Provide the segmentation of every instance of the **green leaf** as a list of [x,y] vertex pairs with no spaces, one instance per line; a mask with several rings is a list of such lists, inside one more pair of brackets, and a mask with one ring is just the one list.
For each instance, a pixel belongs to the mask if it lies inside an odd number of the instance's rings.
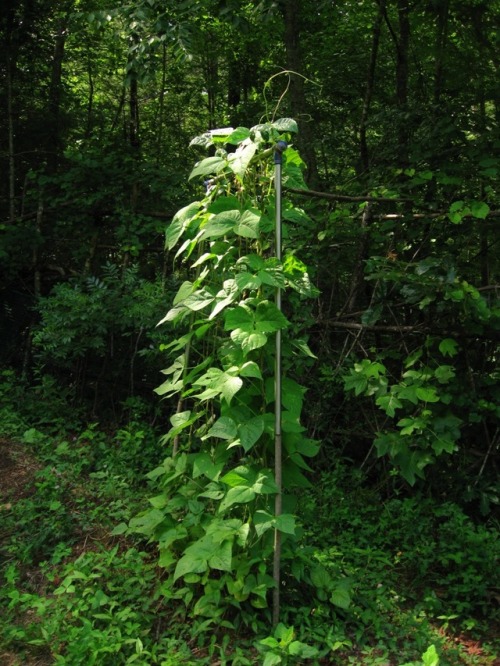
[[263,666],[275,666],[282,663],[282,659],[280,655],[273,652],[266,652],[263,663]]
[[350,585],[348,584],[340,584],[333,591],[330,597],[330,601],[335,605],[345,610],[350,606],[351,600],[350,591],[349,593]]
[[301,657],[303,659],[311,659],[319,655],[318,649],[313,646],[310,646],[302,642],[298,641],[294,641],[289,644],[288,651],[290,655]]
[[222,382],[218,385],[223,396],[229,405],[236,392],[237,393],[243,385],[241,378],[228,375],[224,375]]
[[298,132],[298,128],[297,124],[295,120],[291,118],[280,118],[272,123],[272,127],[276,128],[280,133],[287,132],[296,133]]
[[319,564],[312,568],[310,573],[311,577],[311,582],[316,588],[329,589],[332,584],[332,580],[331,576],[324,566]]
[[480,219],[485,219],[488,215],[490,211],[490,207],[484,202],[478,201],[474,201],[471,205],[471,212],[474,217]]
[[228,161],[229,167],[241,181],[244,177],[249,164],[255,154],[258,145],[248,139],[248,142],[241,143],[237,150],[228,156]]
[[174,582],[179,578],[192,573],[204,573],[208,568],[207,557],[201,554],[198,555],[187,553],[180,558],[180,559],[177,563],[173,578]]
[[256,290],[260,288],[262,281],[259,276],[253,274],[248,271],[242,271],[236,275],[235,280],[237,284],[240,291],[249,290]]
[[216,304],[210,314],[209,319],[210,320],[214,319],[216,315],[228,306],[234,303],[238,296],[241,288],[234,279],[224,280],[223,289],[218,292],[216,296]]
[[435,645],[432,644],[426,651],[422,656],[423,666],[439,666],[439,657],[437,653]]
[[264,333],[258,332],[252,332],[250,333],[245,330],[237,329],[231,333],[231,339],[235,342],[240,345],[244,353],[247,354],[252,351],[266,345],[267,341],[267,337]]
[[186,298],[181,304],[195,312],[203,309],[209,305],[215,300],[215,296],[211,292],[204,288],[203,288],[196,291]]
[[236,307],[231,309],[225,313],[225,321],[224,330],[229,331],[242,328],[252,330],[254,319],[252,311],[248,306],[239,305]]
[[166,247],[170,250],[176,245],[190,221],[196,217],[201,209],[201,203],[196,201],[184,207],[177,212],[166,231]]
[[395,410],[403,406],[399,399],[395,395],[391,394],[389,395],[381,396],[376,399],[376,404],[382,408],[386,413],[391,418],[395,416]]
[[443,356],[448,356],[452,357],[458,355],[458,343],[454,339],[446,338],[441,341],[439,345],[439,350]]
[[294,535],[295,533],[295,517],[290,514],[282,514],[275,518],[275,525],[278,530],[284,533]]
[[202,439],[205,439],[209,437],[214,437],[227,440],[233,440],[237,435],[237,426],[235,422],[232,418],[223,416],[218,419]]
[[239,210],[240,206],[239,200],[236,196],[232,195],[226,196],[221,196],[211,202],[207,209],[208,212],[215,215],[226,211]]
[[256,476],[254,472],[248,468],[243,467],[239,467],[225,474],[221,479],[222,482],[231,487],[237,487],[241,486],[250,487],[255,480]]
[[240,376],[254,378],[262,380],[262,374],[260,369],[258,365],[253,361],[246,361],[241,367],[239,372]]
[[282,178],[283,182],[283,186],[296,189],[302,189],[307,190],[308,188],[306,183],[304,179],[304,175],[302,169],[297,165],[286,161],[283,170],[283,174]]
[[256,493],[252,489],[247,487],[238,486],[229,489],[219,506],[219,513],[222,513],[235,504],[242,504],[250,502],[255,499]]
[[189,180],[197,176],[203,176],[211,174],[215,174],[219,172],[224,169],[227,165],[227,160],[222,158],[218,156],[212,156],[214,157],[209,157],[202,160],[198,163],[196,165],[192,171],[188,179]]
[[250,137],[250,130],[245,127],[236,127],[233,131],[229,136],[226,141],[232,145],[236,145],[240,143]]
[[164,513],[157,509],[152,509],[130,520],[129,525],[130,530],[136,533],[140,533],[146,535],[151,535],[157,526],[162,523],[165,518]]
[[221,237],[233,231],[235,225],[239,222],[241,215],[240,210],[228,210],[213,216],[208,221],[203,227],[200,239],[213,239]]
[[240,442],[245,452],[248,452],[259,439],[263,433],[265,428],[265,423],[263,417],[257,416],[242,424],[239,428],[238,431]]
[[265,511],[261,510],[258,510],[254,513],[253,520],[254,527],[258,537],[260,538],[265,532],[274,527],[274,516]]
[[226,571],[232,571],[232,541],[227,540],[218,545],[216,553],[209,558],[208,563],[211,569]]
[[449,383],[451,379],[455,378],[455,372],[452,366],[446,365],[440,365],[435,371],[435,376],[438,381],[443,384]]
[[246,210],[241,216],[239,222],[234,229],[234,233],[245,238],[255,239],[259,238],[260,232],[259,228],[260,218],[260,214],[258,214],[252,210]]
[[429,402],[433,403],[435,402],[439,402],[440,399],[436,392],[436,389],[432,387],[416,387],[416,394],[419,399],[425,402]]
[[224,466],[224,463],[214,463],[209,454],[205,452],[200,452],[195,455],[193,466],[193,479],[203,475],[212,481],[217,481],[218,478]]

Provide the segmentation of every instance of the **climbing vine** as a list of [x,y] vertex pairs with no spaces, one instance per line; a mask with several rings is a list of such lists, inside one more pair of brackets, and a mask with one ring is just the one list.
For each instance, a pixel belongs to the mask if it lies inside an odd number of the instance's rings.
[[[161,324],[168,325],[177,337],[163,347],[172,361],[163,372],[167,379],[155,390],[171,411],[171,427],[162,440],[169,452],[163,463],[149,474],[160,492],[149,500],[152,507],[131,521],[129,529],[146,535],[159,545],[159,563],[169,574],[162,590],[166,597],[181,601],[179,612],[188,612],[202,619],[198,631],[217,625],[232,626],[239,622],[255,623],[255,612],[245,614],[245,606],[262,609],[267,619],[274,583],[272,572],[274,530],[281,532],[284,550],[294,547],[299,534],[293,502],[294,489],[310,486],[307,459],[317,454],[318,444],[307,436],[300,420],[306,391],[298,376],[308,358],[313,356],[294,318],[298,303],[317,294],[305,266],[291,246],[285,247],[282,260],[277,259],[274,244],[275,196],[272,158],[273,147],[279,139],[289,142],[298,129],[294,120],[284,119],[250,128],[214,131],[193,140],[192,145],[211,149],[215,154],[196,163],[189,180],[203,181],[205,196],[179,210],[166,232],[166,247],[188,272]],[[283,331],[282,423],[283,439],[283,513],[275,515],[272,502],[278,490],[274,470],[275,390],[275,335]],[[302,160],[293,145],[287,149],[283,165],[283,182],[303,187]],[[303,211],[286,203],[283,207],[285,246],[287,220],[307,219]],[[275,304],[275,294],[278,287],[285,294],[283,311]],[[286,301],[286,292],[295,292],[294,309]]]

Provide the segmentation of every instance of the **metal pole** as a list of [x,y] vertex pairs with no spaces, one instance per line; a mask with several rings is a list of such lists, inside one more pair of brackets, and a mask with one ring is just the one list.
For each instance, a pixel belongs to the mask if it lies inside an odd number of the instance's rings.
[[[275,517],[281,516],[282,510],[282,387],[281,330],[277,330],[276,336],[275,381],[275,477],[277,488],[275,499]],[[274,177],[275,191],[276,225],[275,236],[275,250],[277,259],[281,262],[282,258],[281,194],[282,176],[282,155],[288,144],[284,141],[278,141],[274,148],[275,179]],[[278,625],[280,612],[281,558],[281,532],[275,528],[274,538],[273,577],[275,584],[273,592],[273,626]],[[281,298],[281,289],[279,286],[276,290],[276,307],[281,311],[282,307]]]

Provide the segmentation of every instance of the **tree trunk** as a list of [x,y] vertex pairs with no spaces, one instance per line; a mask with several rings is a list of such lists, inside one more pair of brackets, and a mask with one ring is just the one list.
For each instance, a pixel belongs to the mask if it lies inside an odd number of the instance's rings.
[[409,4],[408,0],[397,0],[397,4],[399,28],[399,38],[397,43],[396,82],[396,96],[399,115],[398,144],[399,142],[398,159],[400,168],[404,168],[408,166],[409,140],[410,137],[408,115],[408,84],[409,62],[409,45],[410,35]]
[[159,95],[158,109],[157,128],[158,126],[157,142],[156,163],[159,164],[161,159],[162,153],[164,118],[165,91],[166,85],[167,52],[166,46],[167,45],[163,44],[162,51],[162,71]]
[[307,165],[306,181],[313,187],[318,183],[318,171],[316,155],[314,149],[314,138],[312,129],[307,120],[309,113],[305,96],[304,81],[302,74],[302,62],[300,48],[300,0],[285,0],[282,7],[285,27],[284,34],[287,62],[287,68],[291,71],[290,90],[290,98],[291,114],[297,121],[299,125],[298,147]]
[[382,23],[385,11],[385,0],[380,0],[379,9],[373,28],[372,45],[365,91],[359,129],[360,159],[362,173],[367,174],[370,168],[369,159],[369,153],[366,136],[367,124],[371,101],[372,99],[375,81],[375,75],[378,52]]
[[435,54],[434,92],[434,103],[437,109],[440,102],[443,87],[444,73],[444,63],[445,49],[448,31],[449,7],[449,0],[442,0],[438,6],[437,25],[436,35]]
[[13,100],[13,63],[11,57],[7,56],[6,90],[7,100],[8,143],[8,154],[9,174],[8,178],[9,204],[9,220],[12,224],[15,220],[16,214],[15,183],[15,162],[14,123]]
[[67,3],[65,14],[60,18],[54,44],[51,75],[49,91],[48,112],[50,119],[48,141],[49,166],[52,172],[56,170],[63,148],[61,128],[61,119],[60,115],[61,103],[63,62],[67,35],[67,27],[69,19],[70,5],[71,3]]

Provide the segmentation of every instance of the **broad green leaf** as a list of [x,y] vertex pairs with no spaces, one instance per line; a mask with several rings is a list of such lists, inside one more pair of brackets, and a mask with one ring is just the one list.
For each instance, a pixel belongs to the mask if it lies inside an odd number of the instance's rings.
[[222,416],[218,419],[203,438],[213,437],[227,440],[231,440],[235,438],[237,434],[237,425],[234,420],[229,417]]
[[220,480],[227,485],[231,487],[238,487],[242,486],[249,487],[253,481],[250,481],[246,475],[244,476],[236,470],[232,470],[223,476]]
[[391,394],[390,395],[380,396],[376,399],[376,404],[382,408],[386,413],[391,418],[395,416],[395,409],[402,408],[402,404],[395,395]]
[[193,465],[193,479],[203,475],[212,481],[217,481],[218,478],[224,466],[224,463],[215,463],[207,452],[200,452],[195,455]]
[[237,329],[231,332],[231,339],[242,347],[243,352],[246,354],[256,349],[263,347],[267,342],[267,337],[264,333],[258,332],[254,332],[250,333],[245,330]]
[[343,585],[339,585],[331,594],[330,599],[331,603],[345,610],[349,608],[351,602],[351,598],[348,587]]
[[471,212],[474,217],[480,219],[485,219],[488,215],[490,211],[490,207],[484,202],[478,201],[474,201],[471,205]]
[[152,497],[148,498],[148,502],[155,508],[157,509],[161,509],[165,507],[168,502],[168,498],[166,495],[162,494],[163,495],[159,495]]
[[260,288],[262,282],[259,276],[253,274],[248,271],[242,271],[236,275],[235,280],[237,284],[240,291],[249,290],[256,290]]
[[218,544],[216,552],[209,558],[208,563],[211,569],[226,571],[231,571],[232,567],[232,540],[226,540],[219,544]]
[[240,221],[241,214],[239,210],[227,210],[211,217],[203,227],[200,238],[203,239],[212,239],[219,238],[230,232],[232,232],[235,226]]
[[275,525],[278,530],[284,533],[294,535],[295,533],[295,517],[290,514],[282,514],[275,518]]
[[264,470],[258,474],[257,478],[251,487],[257,494],[274,494],[278,492],[278,488],[272,474],[269,470],[267,471]]
[[170,545],[176,541],[181,540],[187,537],[188,535],[187,529],[183,525],[179,525],[174,528],[166,531],[166,532],[161,534],[159,538],[159,547],[163,549],[170,547]]
[[315,647],[299,641],[292,641],[289,646],[288,649],[289,654],[295,656],[299,657],[303,659],[311,659],[317,657],[319,653],[318,649]]
[[440,365],[435,371],[435,376],[438,381],[443,384],[449,383],[449,381],[455,377],[455,372],[452,366],[446,365]]
[[188,411],[179,412],[175,414],[170,417],[170,422],[173,427],[177,428],[189,422],[191,415],[191,410],[186,410]]
[[282,178],[283,186],[296,189],[300,189],[307,190],[308,188],[304,178],[303,170],[296,164],[290,163],[286,160],[284,165]]
[[260,369],[258,365],[253,361],[246,361],[241,367],[239,372],[240,376],[254,378],[262,380],[262,374]]
[[351,369],[349,375],[344,378],[344,387],[346,391],[354,391],[355,396],[359,396],[365,391],[368,386],[367,378],[363,375]]
[[452,357],[457,355],[458,351],[458,343],[454,339],[446,338],[441,341],[439,345],[439,350],[443,356],[448,356]]
[[298,133],[298,128],[297,124],[295,120],[291,118],[280,118],[272,123],[272,127],[273,127],[281,133],[285,132]]
[[211,292],[204,288],[203,288],[196,291],[189,296],[183,301],[182,305],[188,308],[192,311],[199,311],[203,309],[209,305],[215,300],[215,296]]
[[229,489],[219,506],[219,513],[222,513],[235,504],[241,504],[250,502],[255,499],[256,493],[252,489],[247,487],[237,486]]
[[264,418],[257,416],[242,424],[239,428],[238,431],[240,442],[245,452],[248,452],[259,439],[264,431],[265,425]]
[[453,439],[442,437],[437,437],[431,442],[432,448],[436,455],[440,455],[444,452],[450,454],[454,452],[457,447],[456,443]]
[[268,530],[274,527],[274,516],[265,511],[261,510],[257,510],[254,514],[253,518],[253,522],[256,533],[259,538]]
[[250,130],[245,127],[236,127],[227,139],[227,143],[231,144],[236,145],[240,143],[250,137]]
[[239,294],[240,288],[236,280],[230,279],[223,282],[223,289],[218,292],[216,296],[216,303],[210,314],[209,319],[210,320],[214,319],[219,313],[228,306],[234,303]]
[[246,328],[250,331],[253,327],[254,319],[251,309],[247,306],[240,305],[231,309],[225,313],[225,321],[224,330],[229,331],[237,329]]
[[130,530],[136,533],[147,535],[151,535],[157,526],[161,524],[165,518],[165,516],[163,512],[157,509],[152,509],[130,520],[129,525]]
[[245,238],[255,239],[259,238],[260,233],[259,229],[260,215],[252,210],[247,210],[242,214],[238,223],[234,229],[234,233]]
[[196,555],[187,553],[181,557],[177,564],[174,574],[174,582],[179,578],[192,573],[204,573],[208,568],[207,558],[202,555]]
[[289,645],[294,638],[295,634],[295,630],[293,626],[287,626],[280,622],[275,629],[274,636],[280,640],[280,646],[285,647]]
[[295,487],[304,488],[310,488],[311,484],[307,478],[302,473],[293,462],[289,461],[283,461],[283,475],[284,485],[286,489]]
[[426,651],[422,656],[423,666],[439,666],[439,657],[437,653],[435,645],[432,644]]
[[236,377],[225,375],[220,384],[218,385],[223,396],[227,402],[229,404],[236,393],[242,388],[243,382],[240,377]]
[[263,662],[263,666],[277,666],[277,665],[282,663],[282,659],[280,655],[274,652],[266,652]]
[[331,576],[327,570],[323,565],[319,564],[312,568],[310,573],[311,581],[316,588],[320,588],[329,589],[332,584],[332,580]]
[[243,143],[241,143],[237,150],[228,156],[228,161],[229,167],[241,181],[244,177],[249,164],[256,152],[257,146],[253,141],[248,140]]
[[427,402],[431,402],[431,403],[439,401],[439,397],[436,392],[436,389],[432,387],[417,387],[416,392],[417,397],[422,401]]
[[280,310],[270,301],[265,300],[259,302],[256,309],[255,318],[256,329],[261,332],[275,332],[289,326],[289,322]]
[[203,176],[211,174],[215,174],[219,172],[224,169],[227,165],[227,160],[222,158],[218,156],[212,156],[204,159],[197,163],[193,170],[192,170],[188,179],[189,180],[197,176]]
[[190,221],[196,217],[201,209],[201,203],[196,201],[184,207],[177,212],[166,231],[166,247],[170,250],[176,245]]
[[211,202],[207,209],[208,213],[217,214],[227,211],[239,210],[240,206],[240,202],[238,198],[232,194],[228,196],[221,196]]

